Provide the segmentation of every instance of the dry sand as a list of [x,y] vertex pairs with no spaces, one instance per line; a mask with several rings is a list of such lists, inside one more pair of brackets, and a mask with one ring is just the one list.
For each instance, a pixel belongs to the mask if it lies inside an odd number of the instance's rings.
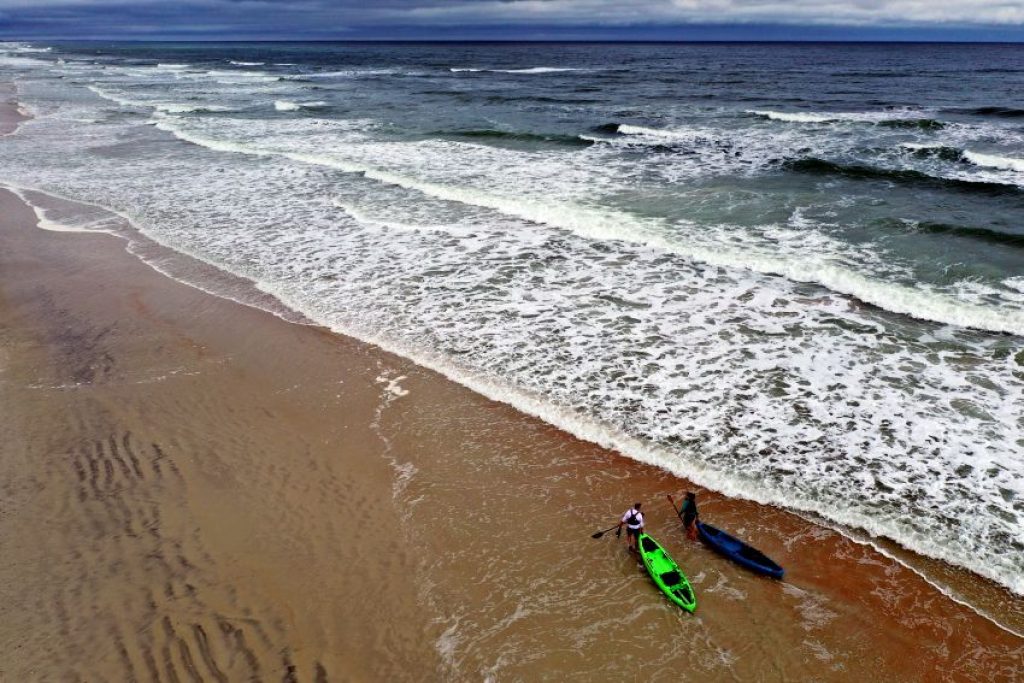
[[[827,528],[780,510],[701,491],[702,514],[749,539],[788,568],[785,583],[755,577],[682,538],[663,494],[682,492],[688,483],[561,432],[394,356],[344,337],[209,295],[158,274],[109,236],[45,232],[35,227],[35,215],[13,195],[0,191],[0,619],[0,680],[165,681],[306,680],[840,680],[1012,680],[1020,675],[1024,641],[951,600],[900,564]],[[663,599],[611,535],[595,542],[589,533],[612,524],[633,498],[646,501],[650,527],[690,576],[698,595],[698,614],[686,615]],[[1022,601],[964,572],[950,571],[951,581],[976,591],[1003,620],[1020,619]]]

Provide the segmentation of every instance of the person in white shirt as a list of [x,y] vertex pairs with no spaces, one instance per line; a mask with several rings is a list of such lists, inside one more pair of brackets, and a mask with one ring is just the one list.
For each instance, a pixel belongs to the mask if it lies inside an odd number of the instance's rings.
[[643,532],[644,526],[644,520],[643,515],[640,510],[641,506],[641,502],[636,502],[630,509],[625,512],[620,521],[616,533],[616,537],[621,537],[622,526],[625,525],[627,530],[627,540],[628,546],[631,551],[635,551],[638,537]]

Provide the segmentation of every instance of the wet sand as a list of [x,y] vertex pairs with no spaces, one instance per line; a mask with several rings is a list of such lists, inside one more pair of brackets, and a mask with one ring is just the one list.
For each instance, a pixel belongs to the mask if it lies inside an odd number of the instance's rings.
[[[9,192],[0,191],[0,450],[0,680],[641,680],[1015,680],[1024,661],[1024,641],[956,603],[899,563],[828,528],[781,510],[699,491],[703,516],[748,539],[788,568],[784,583],[756,577],[684,539],[664,496],[691,487],[687,482],[577,439],[402,359],[337,334],[215,297],[165,277],[125,251],[125,242],[110,236],[40,231],[33,212]],[[633,499],[645,501],[649,526],[692,579],[700,603],[696,615],[685,614],[663,599],[612,535],[591,541],[590,533],[611,525]],[[980,595],[1003,621],[1021,620],[1023,601],[964,572],[947,570],[949,582]]]
[[421,667],[434,668],[435,652],[423,635],[427,625],[408,578],[416,569],[409,552],[390,540],[400,535],[400,522],[390,498],[391,468],[379,455],[379,438],[370,426],[377,403],[375,357],[352,342],[211,297],[165,279],[126,253],[116,239],[105,236],[47,233],[34,229],[34,215],[5,192],[0,209],[0,340],[0,401],[4,415],[0,464],[3,500],[0,527],[5,560],[0,567],[0,680],[246,680],[252,677],[280,680],[293,666],[300,680],[325,680],[329,672],[360,680],[402,678]]

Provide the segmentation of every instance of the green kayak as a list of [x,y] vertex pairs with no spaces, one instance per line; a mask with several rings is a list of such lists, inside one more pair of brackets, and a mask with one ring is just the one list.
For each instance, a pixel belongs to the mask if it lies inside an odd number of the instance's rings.
[[696,609],[696,600],[694,592],[687,579],[678,566],[662,547],[650,536],[646,534],[641,534],[638,540],[639,551],[644,565],[657,586],[676,604],[691,613]]

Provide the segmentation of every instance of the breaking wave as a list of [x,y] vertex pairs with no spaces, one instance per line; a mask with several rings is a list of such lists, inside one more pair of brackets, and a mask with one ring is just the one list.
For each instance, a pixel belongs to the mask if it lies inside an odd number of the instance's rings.
[[515,69],[475,68],[452,67],[448,70],[454,73],[467,72],[475,73],[482,72],[498,73],[517,74],[537,74],[580,71],[585,69],[562,67],[534,67]]
[[570,147],[587,147],[594,144],[594,140],[574,135],[554,134],[546,134],[485,129],[469,130],[439,131],[434,134],[443,137],[447,137],[486,140],[511,141],[546,143]]
[[303,109],[315,109],[327,106],[327,102],[322,101],[302,102],[298,102],[287,100],[274,100],[274,108],[278,111],[297,111]]
[[828,177],[840,177],[858,180],[876,180],[941,190],[992,196],[1015,196],[1024,195],[1024,190],[1016,185],[994,182],[948,178],[930,175],[920,171],[907,169],[890,169],[858,164],[843,164],[817,158],[805,158],[785,161],[782,166],[791,172]]
[[1024,109],[999,106],[984,106],[975,108],[956,108],[943,110],[949,113],[987,117],[1010,118],[1024,118]]
[[885,127],[907,129],[938,130],[944,128],[946,124],[935,119],[915,116],[894,116],[893,112],[781,112],[769,110],[746,110],[747,114],[767,120],[791,123],[825,124],[830,123],[868,123]]

